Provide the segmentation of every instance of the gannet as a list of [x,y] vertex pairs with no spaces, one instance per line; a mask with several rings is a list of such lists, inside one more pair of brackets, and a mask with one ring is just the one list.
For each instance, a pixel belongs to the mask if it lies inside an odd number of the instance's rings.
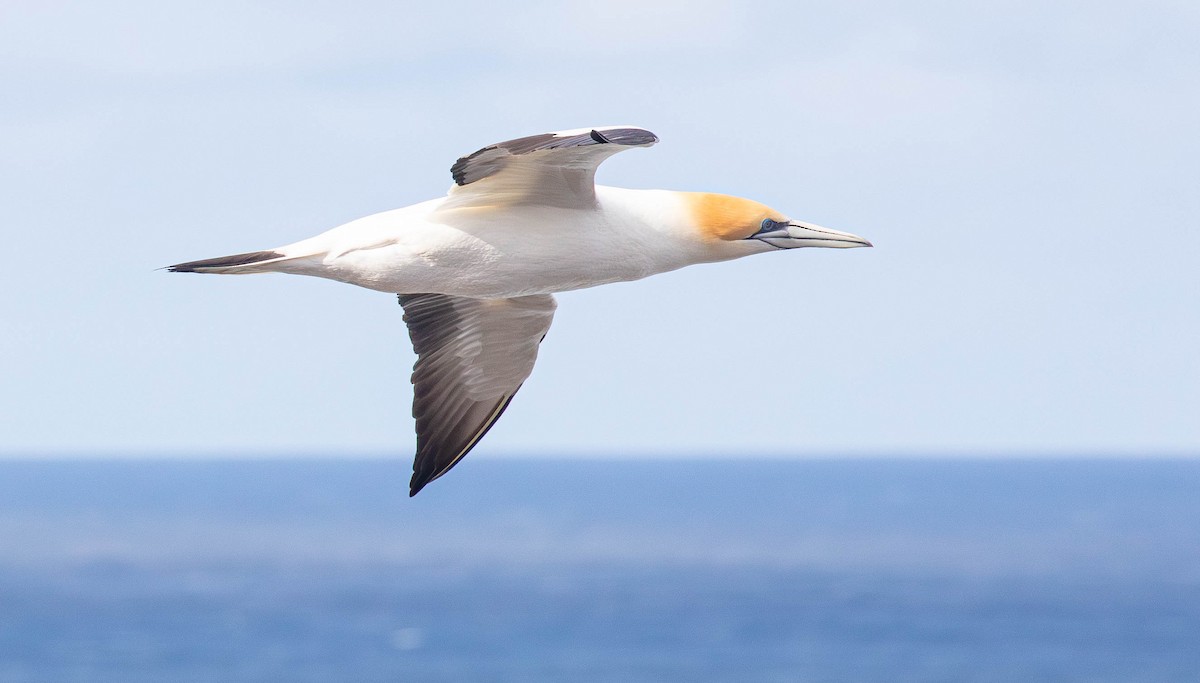
[[687,266],[800,247],[871,247],[865,238],[797,220],[753,200],[713,193],[623,189],[594,184],[596,167],[619,151],[658,143],[657,135],[635,126],[611,126],[552,132],[492,144],[457,160],[450,169],[454,182],[446,196],[355,220],[316,236],[277,248],[167,266],[173,272],[230,274],[283,273],[322,277],[397,295],[417,358],[412,376],[417,439],[410,496],[457,465],[496,422],[530,374],[556,308],[554,293],[642,278]]

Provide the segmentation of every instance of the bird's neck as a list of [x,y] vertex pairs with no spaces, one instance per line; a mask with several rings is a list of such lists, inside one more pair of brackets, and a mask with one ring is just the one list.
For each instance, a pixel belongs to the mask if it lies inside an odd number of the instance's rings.
[[683,265],[728,260],[763,251],[762,245],[741,243],[724,239],[705,220],[705,214],[697,210],[702,193],[661,190],[642,190],[597,186],[596,193],[602,211],[612,215],[628,227],[629,238],[652,243]]

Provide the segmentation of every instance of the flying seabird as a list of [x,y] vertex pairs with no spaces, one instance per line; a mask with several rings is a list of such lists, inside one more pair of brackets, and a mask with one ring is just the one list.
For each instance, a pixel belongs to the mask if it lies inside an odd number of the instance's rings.
[[457,160],[450,169],[455,184],[444,197],[361,218],[308,239],[274,249],[170,265],[171,272],[238,274],[275,272],[323,277],[398,295],[417,358],[412,375],[417,441],[410,496],[451,469],[472,449],[499,418],[530,373],[556,307],[553,293],[641,278],[686,266],[799,247],[870,247],[867,239],[794,219],[752,200],[714,193],[624,189],[594,184],[598,164],[624,149],[652,146],[659,140],[653,133],[636,127],[620,126],[580,129],[535,135],[490,145]]

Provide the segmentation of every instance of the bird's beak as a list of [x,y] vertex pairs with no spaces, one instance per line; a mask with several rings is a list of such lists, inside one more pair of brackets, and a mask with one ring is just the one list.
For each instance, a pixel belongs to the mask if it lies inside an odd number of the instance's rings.
[[805,247],[849,248],[873,246],[871,242],[854,234],[830,229],[810,223],[795,221],[784,223],[777,223],[771,230],[762,232],[752,236],[777,248],[785,249]]

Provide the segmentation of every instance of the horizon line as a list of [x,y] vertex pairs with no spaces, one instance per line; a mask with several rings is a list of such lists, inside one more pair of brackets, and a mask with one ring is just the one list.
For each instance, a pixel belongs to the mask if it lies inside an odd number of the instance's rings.
[[[626,451],[614,453],[596,451],[562,452],[538,451],[509,451],[476,454],[475,460],[601,461],[805,461],[858,460],[986,461],[991,460],[1199,460],[1200,451],[1161,449],[1140,451],[1130,450],[1047,449],[1043,450],[968,450],[932,449],[924,451],[906,449],[891,451],[819,451],[799,453],[763,451],[737,453],[714,451],[679,452],[653,451]],[[260,450],[248,451],[130,451],[104,450],[92,452],[72,450],[55,451],[0,451],[0,462],[133,461],[158,462],[193,461],[388,461],[409,462],[412,456],[406,453],[359,450],[342,452],[317,450],[307,451]]]

